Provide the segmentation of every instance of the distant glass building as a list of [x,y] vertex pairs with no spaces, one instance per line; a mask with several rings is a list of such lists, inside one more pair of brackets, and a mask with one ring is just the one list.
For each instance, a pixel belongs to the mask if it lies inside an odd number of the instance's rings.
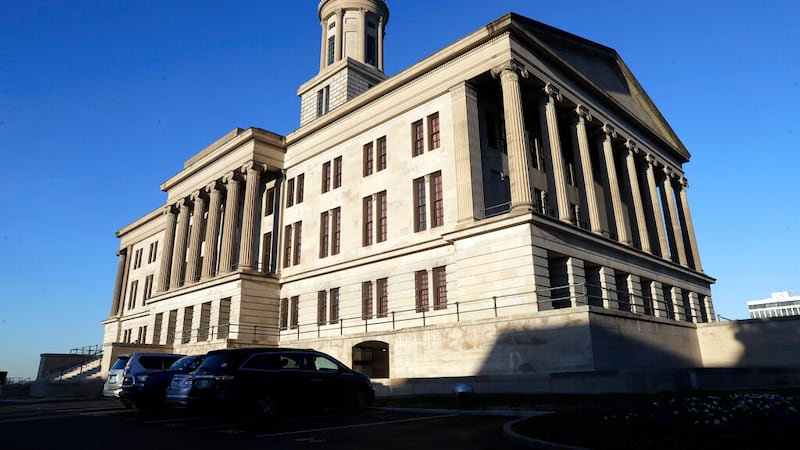
[[800,315],[800,296],[796,295],[789,291],[773,292],[770,298],[762,300],[747,301],[750,318],[766,318],[792,316]]

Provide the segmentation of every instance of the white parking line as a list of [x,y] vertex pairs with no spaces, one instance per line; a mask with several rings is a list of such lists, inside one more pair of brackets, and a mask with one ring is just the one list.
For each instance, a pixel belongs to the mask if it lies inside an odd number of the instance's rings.
[[384,425],[434,419],[445,418],[458,416],[460,414],[449,414],[445,415],[430,416],[414,418],[368,423],[364,424],[346,425],[342,426],[321,428],[288,432],[268,434],[258,435],[255,437],[262,438],[276,437],[301,434],[317,432],[348,429],[370,427]]

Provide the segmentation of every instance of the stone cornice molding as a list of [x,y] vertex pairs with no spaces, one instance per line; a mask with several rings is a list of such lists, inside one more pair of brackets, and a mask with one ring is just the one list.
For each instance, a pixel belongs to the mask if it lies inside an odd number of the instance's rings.
[[502,73],[507,71],[512,72],[524,78],[529,78],[529,73],[525,66],[516,60],[512,59],[491,69],[491,73],[494,78],[498,78]]

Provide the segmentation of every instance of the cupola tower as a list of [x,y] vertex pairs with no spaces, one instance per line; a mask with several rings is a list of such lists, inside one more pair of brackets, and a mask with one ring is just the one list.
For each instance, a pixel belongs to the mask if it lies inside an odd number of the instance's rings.
[[321,29],[320,68],[319,74],[299,88],[298,94],[301,98],[301,126],[335,109],[386,78],[383,72],[384,64],[384,31],[389,18],[389,11],[386,2],[382,0],[323,0],[319,2],[318,11]]

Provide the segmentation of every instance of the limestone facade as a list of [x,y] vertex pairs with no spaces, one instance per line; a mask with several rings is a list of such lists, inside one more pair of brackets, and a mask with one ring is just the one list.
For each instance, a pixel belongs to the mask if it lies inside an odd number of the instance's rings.
[[[684,166],[690,155],[614,50],[514,14],[506,15],[392,77],[383,75],[383,38],[389,12],[383,0],[323,1],[318,5],[323,37],[320,74],[301,88],[301,127],[283,137],[258,128],[235,129],[187,161],[182,171],[160,185],[167,194],[166,204],[117,232],[120,242],[118,274],[111,311],[105,323],[106,371],[114,354],[134,346],[188,353],[252,345],[317,348],[378,379],[422,378],[599,371],[632,367],[703,366],[695,325],[715,320],[710,287],[714,280],[704,273],[690,215]],[[374,49],[365,43],[370,36],[377,38]],[[318,109],[319,92],[327,103]]]

